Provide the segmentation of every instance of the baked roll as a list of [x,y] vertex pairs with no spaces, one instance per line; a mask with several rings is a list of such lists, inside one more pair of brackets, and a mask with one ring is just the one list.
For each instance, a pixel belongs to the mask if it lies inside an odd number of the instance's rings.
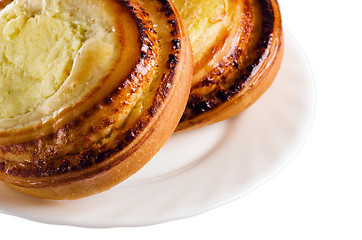
[[151,159],[164,144],[176,128],[186,104],[190,87],[192,72],[192,56],[190,43],[179,17],[172,4],[165,0],[124,1],[120,0],[17,0],[13,1],[1,1],[0,24],[0,49],[1,53],[0,88],[0,179],[11,187],[24,193],[43,198],[56,199],[74,199],[84,197],[107,190],[132,175]]
[[179,11],[183,21],[188,29],[192,45],[194,60],[194,72],[191,91],[187,106],[179,124],[177,130],[193,129],[226,119],[239,113],[255,102],[269,87],[273,81],[279,69],[283,53],[283,38],[281,17],[277,0],[212,0],[208,1],[196,0],[172,0]]

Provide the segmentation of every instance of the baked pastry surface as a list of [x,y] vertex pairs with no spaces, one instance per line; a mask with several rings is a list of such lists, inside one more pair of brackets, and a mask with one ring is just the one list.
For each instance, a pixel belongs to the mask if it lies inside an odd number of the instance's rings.
[[190,35],[194,58],[194,72],[191,91],[187,106],[177,130],[193,129],[223,120],[238,114],[256,101],[271,85],[279,69],[283,54],[283,38],[281,17],[277,0],[213,0],[209,1],[193,0],[172,0],[179,11]]
[[[39,197],[54,199],[74,199],[87,196],[107,190],[135,173],[154,156],[172,134],[181,116],[187,101],[192,73],[192,56],[190,43],[178,14],[168,1],[161,0],[133,1],[111,0],[17,0],[0,2],[0,20],[3,24],[3,44],[14,49],[8,56],[22,56],[22,59],[3,59],[1,64],[10,70],[5,74],[0,75],[9,88],[0,93],[7,104],[2,110],[4,114],[0,116],[0,179],[13,188],[25,193]],[[26,29],[31,30],[38,29],[33,37],[23,33]],[[27,86],[19,89],[16,87],[24,80],[28,82]],[[6,82],[5,76],[10,75],[15,80]],[[48,30],[55,26],[54,31]],[[12,84],[16,80],[19,84]]]

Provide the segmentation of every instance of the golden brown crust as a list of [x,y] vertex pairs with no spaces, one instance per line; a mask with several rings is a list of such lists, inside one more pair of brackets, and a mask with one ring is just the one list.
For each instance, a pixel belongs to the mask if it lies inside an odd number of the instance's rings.
[[[231,13],[238,16],[239,21],[228,34],[227,39],[218,42],[219,46],[214,46],[215,51],[209,51],[203,59],[212,59],[212,61],[218,60],[218,64],[212,64],[207,61],[196,63],[194,69],[194,78],[188,103],[182,118],[177,128],[178,131],[192,129],[211,124],[231,117],[239,113],[254,103],[269,87],[272,83],[279,69],[283,54],[283,36],[281,18],[279,7],[276,0],[240,0],[236,1],[228,1],[236,6],[231,9],[242,10],[242,13]],[[211,65],[213,69],[206,70]]]
[[[117,0],[106,0],[103,4],[115,9],[114,28],[119,34],[123,50],[112,71],[108,74],[80,100],[64,109],[45,122],[17,128],[17,130],[7,129],[0,130],[0,178],[8,185],[22,192],[39,197],[55,199],[74,199],[91,195],[108,189],[132,175],[151,159],[164,144],[173,132],[181,116],[187,100],[192,72],[192,56],[189,40],[174,8],[168,1],[154,0],[141,2]],[[165,28],[168,31],[158,31]],[[137,41],[132,40],[136,35]]]
[[0,0],[0,11],[2,9],[12,2],[14,0]]

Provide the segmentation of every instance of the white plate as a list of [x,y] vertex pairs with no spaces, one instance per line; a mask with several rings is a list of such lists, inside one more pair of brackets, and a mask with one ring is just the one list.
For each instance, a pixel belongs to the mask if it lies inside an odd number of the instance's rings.
[[315,90],[313,78],[307,61],[293,38],[286,32],[285,41],[285,54],[283,64],[275,82],[265,95],[251,107],[238,116],[214,125],[190,132],[175,134],[161,151],[144,168],[131,178],[108,191],[91,197],[73,201],[54,201],[38,199],[21,194],[0,183],[0,212],[44,223],[92,227],[144,226],[192,216],[236,199],[240,197],[272,177],[276,173],[294,156],[304,143],[314,118],[315,104]]

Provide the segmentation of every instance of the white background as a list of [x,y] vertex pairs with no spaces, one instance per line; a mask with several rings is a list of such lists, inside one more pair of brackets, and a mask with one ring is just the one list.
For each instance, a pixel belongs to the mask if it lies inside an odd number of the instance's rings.
[[283,18],[284,26],[298,41],[309,61],[315,78],[317,89],[317,112],[313,128],[303,148],[284,170],[270,181],[238,200],[194,217],[153,226],[136,228],[90,229],[42,224],[33,222],[16,217],[0,214],[0,230],[2,238],[18,239],[22,238],[35,239],[150,239],[276,239],[280,240],[311,239],[362,239],[362,93],[362,59],[362,5],[360,0],[306,0],[302,1],[290,0],[279,0]]

